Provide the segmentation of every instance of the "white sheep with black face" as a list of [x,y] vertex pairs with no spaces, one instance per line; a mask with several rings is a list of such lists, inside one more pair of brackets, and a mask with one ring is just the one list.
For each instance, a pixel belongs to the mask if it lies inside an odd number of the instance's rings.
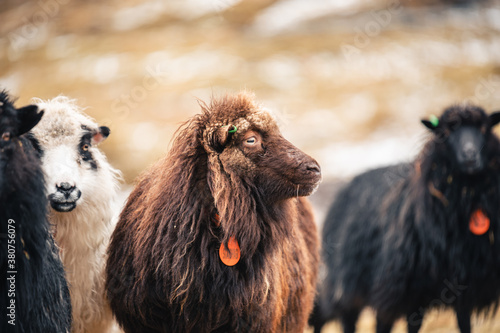
[[61,256],[70,286],[71,299],[73,310],[72,333],[97,332],[108,332],[112,327],[113,319],[106,300],[104,290],[104,270],[106,249],[120,208],[116,198],[119,187],[120,172],[110,166],[105,155],[96,147],[110,135],[109,128],[97,124],[76,105],[75,101],[63,96],[59,96],[51,100],[45,101],[38,99],[32,101],[45,111],[45,116],[33,132],[41,153],[43,169],[46,175],[47,192],[51,207],[50,221],[54,227],[55,240],[61,249]]

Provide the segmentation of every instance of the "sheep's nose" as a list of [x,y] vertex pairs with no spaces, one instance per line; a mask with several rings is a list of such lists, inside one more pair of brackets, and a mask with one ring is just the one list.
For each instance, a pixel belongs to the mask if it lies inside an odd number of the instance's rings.
[[316,175],[320,175],[321,174],[321,170],[320,166],[316,163],[310,163],[305,166],[306,170],[307,171]]
[[465,158],[465,159],[470,160],[476,159],[475,158],[477,154],[477,151],[472,143],[468,145],[466,145],[463,150],[463,154]]
[[62,193],[66,195],[66,196],[70,194],[75,188],[76,187],[67,182],[63,182],[58,185],[56,185],[57,190]]

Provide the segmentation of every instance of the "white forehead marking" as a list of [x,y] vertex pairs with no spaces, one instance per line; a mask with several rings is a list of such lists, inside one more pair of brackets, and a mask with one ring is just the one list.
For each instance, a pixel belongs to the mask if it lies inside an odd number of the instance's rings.
[[71,141],[79,140],[84,130],[82,126],[91,131],[98,129],[98,124],[90,117],[83,113],[83,109],[77,105],[75,100],[70,99],[64,96],[59,96],[53,99],[45,101],[36,98],[31,101],[37,104],[41,110],[45,111],[44,115],[39,123],[33,130],[34,134],[45,148],[48,146],[56,146],[67,143]]

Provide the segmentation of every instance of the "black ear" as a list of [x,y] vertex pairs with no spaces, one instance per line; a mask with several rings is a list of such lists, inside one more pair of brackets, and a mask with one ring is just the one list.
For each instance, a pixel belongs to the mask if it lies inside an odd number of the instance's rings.
[[433,131],[436,129],[432,123],[428,120],[422,119],[421,121],[424,126]]
[[19,129],[17,135],[21,135],[31,130],[41,119],[45,111],[38,112],[38,105],[29,105],[24,107],[17,109],[17,112],[19,120]]
[[97,131],[93,134],[91,143],[93,144],[91,145],[97,145],[99,144],[107,138],[110,134],[110,130],[109,128],[105,126],[100,126]]
[[500,110],[489,115],[490,126],[493,127],[499,123],[500,121]]
[[219,153],[223,151],[232,136],[236,131],[236,126],[232,125],[227,125],[219,128],[214,131],[211,136],[210,140],[210,144],[215,151]]
[[435,131],[440,128],[439,118],[435,117],[437,116],[432,115],[429,120],[426,119],[422,119],[421,121],[423,125],[432,131]]

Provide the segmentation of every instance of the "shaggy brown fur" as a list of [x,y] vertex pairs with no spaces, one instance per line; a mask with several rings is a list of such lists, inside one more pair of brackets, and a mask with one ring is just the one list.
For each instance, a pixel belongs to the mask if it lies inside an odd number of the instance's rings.
[[[190,120],[178,133],[169,154],[141,177],[122,213],[108,250],[107,277],[107,290],[112,309],[125,332],[303,332],[314,298],[318,261],[318,239],[311,208],[304,196],[311,194],[319,183],[321,176],[318,164],[283,138],[273,118],[253,102],[250,95],[242,93],[213,101],[210,106],[201,103],[203,112]],[[226,244],[231,236],[237,239],[241,249],[241,259],[234,267],[224,266],[217,253],[222,243]],[[212,220],[217,212],[220,217],[220,227]],[[234,126],[238,127],[236,133],[229,133]]]

